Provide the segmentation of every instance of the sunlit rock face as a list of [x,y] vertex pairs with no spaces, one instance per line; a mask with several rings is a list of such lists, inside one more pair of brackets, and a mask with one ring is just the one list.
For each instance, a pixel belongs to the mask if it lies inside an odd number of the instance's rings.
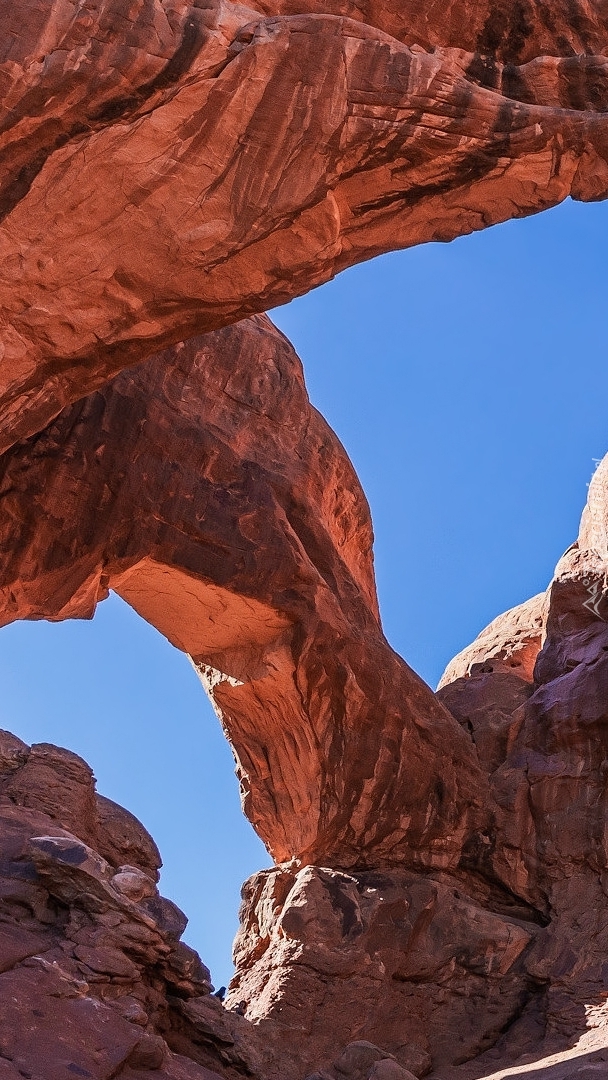
[[161,353],[61,414],[44,432],[17,445],[0,460],[0,491],[4,513],[0,526],[0,619],[89,617],[111,587],[193,659],[208,689],[235,752],[245,811],[278,861],[296,857],[337,866],[393,864],[454,869],[471,834],[484,825],[484,782],[469,738],[431,692],[386,643],[380,625],[373,573],[371,523],[367,503],[343,446],[308,400],[298,356],[266,317],[257,317]]
[[534,667],[541,645],[546,615],[546,593],[541,593],[498,617],[478,635],[474,642],[459,653],[448,665],[439,682],[438,689],[452,685],[462,678],[482,673],[502,673],[514,676],[527,682],[533,682]]
[[[230,1078],[247,1071],[260,1079],[405,1080],[439,1069],[440,1080],[483,1076],[533,1050],[568,1063],[572,1075],[605,1046],[606,770],[606,509],[604,464],[594,477],[578,540],[562,559],[546,593],[500,617],[448,667],[437,696],[393,653],[382,635],[375,592],[368,507],[344,448],[308,401],[298,356],[266,317],[258,316],[161,352],[62,412],[44,431],[15,445],[0,458],[2,619],[90,617],[112,587],[194,660],[235,751],[245,810],[279,864],[246,884],[227,1011],[183,970],[144,1025],[155,1069],[169,1069],[175,1053]],[[94,792],[90,771],[78,758],[50,747],[28,748],[6,736],[0,754],[3,805],[23,824],[31,811],[45,816],[17,857],[34,865],[26,874],[64,905],[80,905],[83,891],[107,914],[107,889],[119,891],[122,903],[169,918],[167,933],[178,933],[181,916],[155,899],[159,854],[141,826]],[[52,941],[79,964],[102,963],[90,950],[115,947],[87,923],[85,935]],[[27,972],[6,986],[21,1013],[38,991]],[[86,890],[69,860],[76,837],[86,873]],[[45,919],[32,908],[27,932],[47,934]],[[122,975],[106,972],[113,990],[104,990],[104,1008]],[[118,1065],[131,1080],[130,1048]],[[106,1077],[106,1065],[85,1066],[93,1077]],[[52,1011],[49,1030],[68,1021]],[[84,1027],[83,1046],[98,1036]]]
[[3,329],[0,374],[0,449],[42,428],[66,405],[92,391],[119,370],[178,340],[220,327],[305,292],[346,266],[384,251],[431,240],[444,240],[553,205],[570,195],[583,200],[604,198],[608,187],[606,18],[603,6],[579,1],[423,4],[414,0],[398,5],[325,1],[241,4],[218,0],[203,5],[177,0],[97,0],[76,6],[66,0],[2,0],[0,7],[0,317]]
[[[605,1076],[608,1058],[606,955],[608,948],[608,854],[606,788],[608,753],[606,742],[608,638],[606,458],[593,478],[578,539],[559,562],[548,592],[500,617],[449,667],[438,696],[469,735],[490,788],[491,828],[470,838],[455,871],[408,872],[397,868],[337,870],[328,866],[284,866],[256,875],[244,887],[240,931],[235,944],[236,973],[229,1002],[245,999],[247,1016],[273,1040],[280,1029],[293,1054],[317,1079],[338,1080],[342,1075],[337,1043],[355,1046],[371,1077],[383,1059],[389,1076],[399,1067],[421,1077],[430,1067],[440,1080],[532,1075],[548,1080]],[[537,653],[533,672],[527,664],[532,649]]]
[[222,0],[93,0],[87,3],[0,0],[0,619],[89,617],[112,588],[194,660],[234,750],[245,811],[279,864],[246,885],[228,1010],[211,996],[206,968],[179,940],[185,917],[157,894],[158,851],[138,821],[96,793],[89,767],[68,752],[0,737],[0,1077],[36,1080],[141,1080],[152,1073],[176,1080],[305,1080],[412,1080],[438,1068],[437,1080],[474,1080],[536,1052],[538,1077],[600,1076],[606,1039],[607,866],[605,733],[608,695],[606,465],[594,477],[578,541],[563,557],[546,594],[497,619],[448,669],[436,696],[390,648],[380,626],[373,574],[371,522],[365,498],[342,446],[308,401],[298,358],[261,312],[382,251],[456,236],[554,205],[564,198],[601,199],[608,193],[608,26],[604,5],[575,0],[438,4],[277,0],[246,6]]
[[[546,1039],[563,1039],[566,1046],[579,1046],[579,1053],[606,1045],[606,966],[608,898],[608,849],[606,789],[608,697],[607,498],[608,459],[604,459],[591,482],[578,539],[558,563],[544,603],[542,647],[537,657],[532,682],[493,668],[493,660],[442,688],[438,695],[471,734],[497,804],[495,843],[481,862],[517,895],[525,899],[549,920],[526,957],[526,970],[542,989]],[[504,625],[506,655],[512,644],[514,619],[523,629],[525,604],[491,626]],[[496,656],[495,632],[485,636]]]

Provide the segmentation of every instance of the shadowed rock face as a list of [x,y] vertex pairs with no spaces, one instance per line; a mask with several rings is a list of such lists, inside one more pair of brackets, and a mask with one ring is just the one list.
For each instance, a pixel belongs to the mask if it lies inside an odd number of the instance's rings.
[[275,1040],[282,1030],[286,1069],[297,1077],[320,1065],[326,1070],[338,1057],[337,1050],[355,1040],[368,1041],[394,1056],[396,1063],[420,1077],[432,1068],[468,1060],[494,1044],[502,1031],[519,1017],[525,1004],[534,997],[535,983],[527,973],[525,960],[540,930],[534,911],[495,890],[443,874],[412,874],[402,870],[337,872],[327,867],[307,867],[300,870],[282,867],[256,875],[244,886],[241,925],[234,952],[237,972],[227,1004],[247,1000],[247,1014],[263,1037]]
[[342,866],[388,863],[455,867],[469,832],[482,824],[483,781],[469,740],[425,685],[387,645],[380,626],[373,574],[371,521],[366,501],[343,447],[308,400],[298,358],[285,338],[262,316],[162,353],[63,413],[46,431],[14,447],[0,460],[0,575],[1,619],[89,617],[111,587],[192,658],[215,704],[235,753],[246,813],[278,861],[296,856]]
[[[578,541],[561,560],[548,592],[500,617],[449,666],[437,696],[393,653],[382,635],[374,585],[369,510],[351,465],[338,440],[308,401],[298,357],[267,318],[258,316],[160,353],[66,410],[41,433],[17,444],[0,458],[2,619],[88,617],[112,587],[194,660],[235,751],[245,810],[280,865],[246,883],[227,1014],[202,991],[167,991],[146,1033],[163,1070],[175,1052],[230,1079],[247,1069],[261,1080],[301,1080],[315,1070],[328,1080],[406,1080],[438,1068],[440,1080],[490,1076],[495,1062],[511,1065],[531,1049],[564,1063],[575,1053],[588,1065],[607,1043],[604,1012],[608,856],[605,793],[607,527],[604,464],[593,479]],[[154,899],[159,856],[140,824],[93,791],[91,773],[80,759],[51,747],[28,748],[6,736],[0,746],[1,798],[26,825],[30,811],[46,815],[32,854],[36,875],[64,905],[83,906],[71,856],[98,882],[86,886],[105,905],[116,876],[123,894],[177,932],[181,916]],[[95,928],[76,938],[60,923],[54,945],[83,964],[104,963],[90,950],[115,948]],[[20,1015],[39,994],[56,993],[20,971],[5,986]],[[11,929],[2,948],[11,957],[22,932]],[[88,1071],[105,1080],[106,1065]],[[68,1022],[54,1011],[51,1027]],[[36,911],[27,932],[38,934]]]
[[[531,683],[493,668],[493,660],[476,672],[445,685],[438,695],[462,724],[470,730],[498,806],[496,844],[485,860],[505,884],[549,919],[526,959],[527,972],[543,987],[546,1040],[558,1040],[581,1055],[606,1047],[606,969],[608,890],[608,850],[606,788],[608,749],[606,741],[608,650],[607,554],[607,490],[608,460],[604,458],[591,483],[577,541],[559,561],[544,604],[542,640]],[[513,622],[524,628],[525,605],[495,621],[471,648],[480,647],[485,637],[496,656],[496,629],[502,621],[507,653],[513,638]],[[539,1068],[541,1076],[577,1075],[576,1061],[570,1063],[571,1073],[558,1061]],[[606,1067],[596,1058],[595,1071],[602,1076]],[[533,600],[527,614],[533,614]]]
[[462,49],[486,58],[486,82],[491,80],[492,60],[513,64],[523,64],[541,55],[571,57],[587,54],[603,54],[608,26],[608,17],[604,5],[586,2],[554,0],[550,6],[531,0],[483,0],[473,5],[463,0],[450,0],[442,5],[414,0],[406,0],[401,5],[383,4],[369,0],[355,5],[322,0],[316,3],[296,3],[292,0],[275,3],[258,3],[253,6],[267,14],[289,14],[302,11],[325,12],[359,20],[378,28],[405,43],[419,45],[425,48],[448,47]]
[[579,200],[604,198],[608,185],[608,64],[605,8],[583,2],[447,4],[328,4],[246,7],[220,0],[201,5],[175,0],[95,0],[83,7],[59,0],[50,6],[32,0],[3,0],[0,10],[0,310],[3,329],[0,374],[0,449],[40,429],[68,403],[90,392],[118,371],[168,344],[240,319],[304,292],[351,264],[390,249],[456,236],[554,205],[570,194]]
[[245,810],[280,865],[246,884],[230,1003],[247,1017],[221,1009],[197,956],[179,942],[185,917],[157,894],[158,852],[141,824],[96,792],[89,767],[68,752],[0,736],[0,1078],[43,1080],[142,1078],[300,1080],[312,1069],[317,1080],[408,1080],[438,1066],[441,1080],[489,1076],[534,1049],[539,1080],[603,1075],[606,1037],[608,599],[607,464],[594,477],[578,541],[561,560],[547,593],[501,617],[449,665],[437,696],[389,648],[381,629],[374,586],[369,510],[345,451],[309,402],[294,351],[261,312],[382,251],[456,236],[573,198],[600,199],[608,193],[608,16],[605,4],[570,0],[463,3],[258,3],[96,0],[83,4],[0,0],[0,619],[89,617],[111,587],[193,659],[234,748]]
[[[394,1057],[397,1066],[422,1076],[431,1059],[436,1080],[470,1080],[532,1075],[542,1080],[604,1078],[607,1069],[606,956],[608,949],[608,853],[606,796],[608,671],[607,526],[608,462],[606,458],[592,480],[578,540],[560,561],[546,594],[499,617],[450,665],[437,696],[468,733],[491,791],[492,823],[485,835],[471,836],[455,872],[405,872],[396,867],[344,873],[327,867],[281,867],[255,876],[245,885],[230,1001],[247,1000],[247,1015],[274,1040],[279,1027],[295,1058],[319,1069],[316,1080],[337,1080],[342,1075],[335,1043],[361,1040]],[[533,649],[538,653],[534,670],[514,660]],[[371,1056],[360,1076],[372,1077]]]
[[83,760],[68,751],[42,743],[31,748],[4,730],[0,733],[0,1075],[7,1080],[27,1076],[52,1080],[73,1080],[74,1076],[102,1080],[156,1077],[160,1080],[235,1080],[244,1073],[260,1075],[255,1033],[242,1017],[225,1011],[211,993],[210,975],[195,952],[179,940],[188,920],[173,903],[159,896],[156,884],[160,859],[154,842],[134,816],[96,793],[92,771]]

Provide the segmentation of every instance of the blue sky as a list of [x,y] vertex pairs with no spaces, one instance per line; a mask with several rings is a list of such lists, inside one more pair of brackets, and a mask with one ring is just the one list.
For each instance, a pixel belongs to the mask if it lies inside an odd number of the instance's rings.
[[[594,462],[608,450],[608,380],[604,250],[608,205],[566,204],[552,211],[444,245],[431,245],[383,257],[348,271],[331,283],[271,314],[303,358],[311,398],[341,437],[359,473],[371,505],[376,533],[376,569],[385,630],[392,645],[434,686],[448,660],[500,612],[544,588],[561,553],[575,537]],[[135,812],[154,835],[165,861],[160,888],[186,911],[191,921],[185,936],[211,968],[216,986],[228,979],[240,884],[247,876],[270,861],[240,812],[231,754],[189,662],[115,596],[101,606],[93,622],[15,624],[0,631],[1,724],[27,741],[52,741],[84,755],[96,772],[99,790]]]

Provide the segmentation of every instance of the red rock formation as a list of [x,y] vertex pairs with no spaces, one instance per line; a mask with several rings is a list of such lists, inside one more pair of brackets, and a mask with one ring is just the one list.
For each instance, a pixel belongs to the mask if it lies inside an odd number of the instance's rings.
[[1,619],[89,617],[111,587],[194,659],[234,747],[246,811],[277,859],[292,861],[260,875],[246,887],[232,995],[256,1026],[211,999],[207,972],[180,940],[184,917],[157,893],[158,853],[140,823],[95,793],[90,770],[73,754],[0,737],[0,1077],[50,1080],[160,1077],[299,1080],[307,1069],[332,1080],[409,1080],[436,1064],[443,1080],[471,1080],[535,1047],[554,1080],[561,1080],[559,1053],[571,1077],[606,1043],[606,753],[608,617],[605,465],[594,478],[578,542],[562,559],[547,594],[500,618],[450,665],[436,697],[392,651],[382,635],[375,595],[368,507],[344,451],[307,399],[298,361],[286,340],[258,313],[383,250],[452,237],[573,198],[604,198],[608,190],[608,21],[602,5],[573,0],[425,4],[272,3],[92,0],[85,5],[0,0],[0,307],[2,322],[0,401],[0,554]]
[[330,2],[303,6],[262,4],[263,12],[221,0],[203,6],[182,1],[138,0],[126,8],[119,0],[93,0],[84,7],[57,0],[50,9],[34,0],[2,0],[0,55],[3,105],[0,114],[0,307],[3,330],[0,387],[0,450],[45,426],[66,404],[93,390],[122,368],[179,339],[216,328],[304,292],[346,266],[382,251],[455,236],[553,205],[565,198],[603,199],[608,187],[606,18],[601,9],[588,3],[492,3],[425,6],[414,0],[398,10],[374,1],[359,5]]
[[469,740],[424,684],[386,644],[379,622],[371,555],[372,532],[367,504],[343,447],[307,399],[299,360],[290,345],[266,318],[258,317],[159,355],[63,413],[45,432],[16,446],[0,460],[0,581],[1,619],[89,617],[111,587],[193,659],[219,712],[236,756],[246,813],[277,860],[299,857],[336,866],[394,864],[454,867],[468,836],[482,821],[483,782]]
[[490,80],[494,66],[489,58],[509,64],[524,64],[540,55],[575,58],[582,55],[604,54],[608,29],[608,19],[604,8],[587,0],[552,0],[550,9],[536,0],[514,3],[503,0],[482,0],[473,4],[465,0],[454,0],[441,6],[424,4],[419,0],[407,0],[397,7],[370,0],[356,4],[338,0],[258,0],[252,6],[266,14],[327,13],[359,20],[378,28],[405,43],[429,49],[443,47],[462,49],[487,60],[479,65],[485,69],[485,81]]
[[[184,920],[155,897],[158,853],[138,823],[93,794],[91,772],[75,756],[5,738],[0,748],[0,842],[20,844],[3,893],[29,911],[25,919],[12,913],[0,944],[6,1000],[4,1048],[32,1074],[44,1050],[60,1077],[66,1061],[101,1078],[117,1074],[133,1080],[152,1064],[169,1076],[195,1077],[208,1064],[230,1078],[245,1067],[264,1080],[300,1080],[313,1069],[329,1080],[407,1080],[404,1070],[420,1077],[433,1062],[442,1080],[472,1080],[533,1051],[546,1062],[545,1076],[581,1076],[606,1046],[605,971],[608,864],[605,791],[606,649],[607,463],[594,476],[578,542],[564,555],[546,595],[497,619],[455,663],[437,699],[389,649],[380,631],[371,566],[371,530],[365,501],[343,449],[307,400],[298,360],[267,319],[256,318],[157,356],[63,413],[46,431],[16,446],[2,458],[2,591],[5,618],[88,616],[111,585],[196,659],[237,751],[248,813],[279,858],[297,853],[303,861],[260,874],[246,888],[230,1004],[244,1003],[245,1021],[213,1004],[191,954],[182,967],[171,951]],[[80,981],[97,985],[100,1004],[72,1039],[57,1042],[80,1006]],[[23,873],[58,904],[52,923],[18,891]],[[20,1042],[17,1020],[43,1000],[46,1020]],[[131,943],[140,932],[113,922],[123,912],[152,932],[143,957]],[[112,1037],[92,1066],[89,1047],[101,1039],[92,1017],[106,1017]],[[31,976],[31,956],[41,954],[61,967]],[[137,1042],[138,1002],[146,1015],[149,1039]]]
[[415,874],[400,870],[337,872],[328,867],[280,868],[255,875],[244,887],[240,929],[233,952],[237,969],[228,1002],[247,1001],[246,1013],[264,1039],[277,1043],[281,1031],[286,1076],[303,1077],[314,1069],[328,1070],[347,1044],[360,1040],[372,1043],[417,1077],[428,1073],[432,1062],[437,1068],[468,1060],[494,1044],[534,995],[534,981],[527,972],[526,959],[540,929],[535,911],[498,888],[491,888],[473,875]]
[[[453,664],[438,696],[455,720],[385,643],[379,624],[371,559],[371,526],[365,500],[344,450],[308,401],[297,356],[268,320],[257,317],[161,354],[61,414],[47,430],[15,446],[1,460],[3,618],[89,616],[111,586],[196,661],[236,751],[247,813],[279,860],[298,855],[302,862],[263,873],[247,885],[230,1004],[242,1002],[258,1033],[245,1036],[240,1053],[252,1052],[265,1079],[302,1080],[307,1071],[350,1077],[343,1060],[376,1054],[352,1080],[365,1080],[373,1071],[445,1069],[482,1053],[510,1032],[504,1053],[513,1055],[523,1039],[573,1038],[583,1030],[583,1004],[600,995],[602,931],[591,931],[586,911],[603,911],[603,746],[588,736],[603,718],[603,594],[595,589],[604,569],[603,469],[595,478],[578,545],[563,559],[547,595],[500,617]],[[90,770],[64,752],[9,744],[5,752],[4,799],[55,819],[90,849],[91,865],[133,866],[117,875],[131,903],[149,905],[160,859],[149,839],[120,809],[94,798]],[[36,871],[65,904],[74,902],[74,882],[55,844],[34,848]],[[191,1023],[209,1029],[209,1001],[196,993],[169,1023],[170,1045],[193,1056]],[[83,965],[96,942],[71,940]],[[234,1032],[215,1026],[218,1045],[229,1046]],[[34,991],[21,982],[11,991],[22,1002]],[[156,1017],[152,1033],[167,1032]]]
[[[235,949],[237,969],[230,1000],[244,998],[260,1032],[275,1040],[280,1028],[295,1060],[316,1067],[315,1080],[340,1080],[338,1045],[352,1041],[376,1044],[379,1052],[357,1050],[368,1063],[356,1076],[366,1080],[383,1056],[421,1076],[429,1053],[438,1080],[468,1080],[532,1074],[540,1080],[605,1077],[608,1058],[605,957],[608,950],[608,856],[606,786],[607,653],[608,457],[593,478],[578,540],[559,563],[548,593],[499,617],[453,665],[454,677],[437,694],[470,736],[490,785],[493,822],[485,834],[472,835],[454,872],[407,873],[396,868],[339,873],[327,867],[282,867],[255,876],[245,887],[240,932]],[[510,666],[519,649],[537,649],[543,639],[532,676],[523,666]]]
[[159,857],[153,841],[133,815],[96,794],[91,769],[73,753],[45,744],[29,747],[8,733],[0,730],[0,1075],[3,1080],[71,1080],[75,1077],[129,1080],[220,1080],[260,1074],[255,1034],[243,1018],[225,1010],[211,993],[209,973],[193,950],[179,941],[187,921],[175,905],[159,896],[156,886]]
[[438,684],[438,689],[453,683],[458,679],[485,672],[504,672],[529,682],[533,681],[534,666],[540,648],[546,613],[546,593],[541,593],[494,619],[471,644],[450,661]]
[[[387,646],[379,624],[371,557],[371,526],[365,500],[343,448],[308,401],[297,356],[268,320],[257,317],[158,355],[62,413],[44,432],[18,444],[0,460],[2,619],[88,617],[111,586],[195,660],[236,751],[246,811],[277,857],[302,860],[259,875],[246,888],[230,1005],[241,1003],[254,1028],[218,1008],[182,968],[178,985],[157,943],[136,978],[134,952],[89,923],[81,940],[81,913],[51,930],[33,907],[27,927],[12,921],[0,947],[8,965],[6,991],[21,1016],[37,994],[54,998],[56,970],[34,979],[21,943],[24,930],[71,957],[65,979],[98,971],[104,1007],[115,1010],[114,997],[152,995],[150,1059],[173,1076],[172,1051],[228,1075],[239,1054],[262,1080],[300,1080],[315,1069],[331,1080],[404,1080],[403,1069],[420,1077],[432,1061],[444,1080],[470,1080],[473,1057],[478,1076],[532,1048],[589,1061],[602,1045],[607,863],[604,748],[607,542],[605,464],[594,477],[578,543],[561,560],[548,592],[498,619],[449,666],[437,699]],[[139,823],[93,792],[90,770],[77,758],[49,747],[27,748],[5,737],[0,750],[5,835],[20,834],[20,855],[57,903],[92,917],[117,892],[173,935],[184,924],[154,897],[159,855]],[[95,1076],[123,1068],[135,1050],[129,1014],[115,1036],[120,1060],[100,1058]],[[86,1026],[69,1051],[81,1069],[96,1029]],[[51,1027],[32,1037],[28,1054],[72,1015],[51,1008]],[[78,873],[67,863],[60,838],[83,854]],[[94,967],[122,963],[123,975]],[[162,965],[160,985],[145,973]],[[23,1052],[12,1035],[7,1053]],[[56,838],[30,846],[34,834]]]
[[[368,507],[343,449],[308,401],[297,356],[268,320],[259,316],[158,355],[62,413],[45,431],[15,446],[0,460],[2,507],[0,573],[3,618],[89,616],[111,586],[194,658],[236,750],[247,813],[280,860],[298,854],[300,861],[260,874],[246,886],[230,1006],[244,1002],[245,1020],[213,1002],[196,957],[176,944],[184,919],[155,893],[159,854],[141,826],[114,804],[95,796],[90,770],[73,755],[3,737],[0,746],[0,832],[3,921],[0,927],[0,1041],[5,1057],[24,1072],[65,1080],[71,1065],[100,1078],[134,1080],[151,1067],[168,1076],[196,1078],[209,1066],[231,1080],[246,1070],[261,1080],[300,1080],[315,1069],[328,1080],[400,1080],[439,1067],[441,1080],[470,1080],[535,1049],[554,1080],[555,1061],[574,1077],[606,1047],[605,972],[608,859],[605,782],[606,658],[607,462],[594,476],[578,542],[562,558],[546,595],[501,616],[450,665],[437,699],[390,649],[382,636],[375,597]],[[23,1033],[23,1015],[44,1014]]]
[[[572,1058],[607,1046],[608,1036],[605,1017],[608,884],[605,724],[607,719],[608,623],[606,542],[608,458],[592,480],[578,540],[559,562],[547,595],[542,648],[536,660],[533,685],[499,671],[480,670],[443,688],[438,695],[460,721],[470,729],[499,808],[492,848],[483,858],[487,869],[549,919],[526,960],[526,970],[542,989],[543,1021],[546,1041],[566,1043]],[[509,616],[503,617],[507,649],[510,636]],[[565,1075],[578,1075],[574,1064],[570,1061]]]

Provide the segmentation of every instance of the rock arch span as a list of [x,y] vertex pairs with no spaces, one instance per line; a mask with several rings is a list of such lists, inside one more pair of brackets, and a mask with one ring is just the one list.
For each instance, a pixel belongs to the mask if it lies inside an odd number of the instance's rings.
[[607,75],[604,15],[592,4],[560,5],[549,19],[541,4],[482,4],[464,17],[465,4],[429,11],[412,2],[397,13],[375,4],[292,13],[291,7],[259,11],[219,0],[208,5],[141,0],[125,10],[119,0],[99,0],[79,8],[59,0],[47,11],[32,0],[21,0],[17,10],[3,0],[0,57],[4,102],[0,123],[0,310],[3,328],[0,394],[0,450],[45,426],[65,405],[89,393],[121,369],[176,341],[237,321],[304,292],[347,266],[384,251],[456,236],[554,205],[566,197],[602,199],[607,192],[606,141]]
[[[454,867],[471,830],[482,825],[482,780],[465,736],[423,683],[386,643],[381,630],[373,576],[371,523],[367,503],[343,447],[307,399],[300,362],[291,346],[264,316],[180,345],[129,371],[60,415],[45,431],[18,444],[2,458],[2,619],[87,617],[111,587],[193,659],[215,703],[237,757],[245,811],[278,861],[297,857],[346,866],[379,861]],[[445,741],[452,747],[453,761],[446,767]]]
[[[485,663],[483,642],[461,659],[464,674],[437,698],[391,650],[382,634],[375,600],[368,508],[344,451],[308,402],[295,354],[260,312],[381,251],[455,236],[574,198],[599,200],[608,194],[606,21],[601,5],[520,2],[424,7],[412,2],[397,13],[374,3],[307,10],[168,0],[94,0],[88,4],[0,5],[0,116],[1,506],[0,584],[4,618],[89,616],[111,586],[185,651],[203,674],[237,754],[246,812],[277,859],[289,861],[247,887],[237,984],[266,1048],[239,1022],[212,1031],[223,1072],[298,1079],[304,1065],[346,1074],[340,1045],[363,1033],[384,1045],[352,1078],[402,1077],[404,1064],[422,1074],[434,1062],[450,1068],[506,1038],[512,1054],[525,1038],[575,1040],[590,1013],[604,1030],[606,930],[588,919],[605,908],[605,588],[605,552],[585,548],[590,522],[559,566],[539,618],[539,603],[492,626],[492,655],[504,661],[525,644],[524,678]],[[31,839],[15,862],[54,900],[53,947],[72,916],[88,936],[92,914],[133,913],[114,880],[129,872],[102,862],[74,836]],[[180,926],[137,873],[128,881],[167,923],[155,942],[151,974],[169,954],[164,980],[185,995],[164,1032],[196,1063],[210,1024],[205,980],[192,957],[166,944]],[[127,1027],[122,1059],[95,1068],[103,1080],[137,1069],[159,1071],[168,1059],[163,1042],[141,1040]],[[29,748],[8,752],[8,781],[30,762]],[[345,984],[360,992],[345,1012]],[[84,893],[73,860],[90,875]]]

